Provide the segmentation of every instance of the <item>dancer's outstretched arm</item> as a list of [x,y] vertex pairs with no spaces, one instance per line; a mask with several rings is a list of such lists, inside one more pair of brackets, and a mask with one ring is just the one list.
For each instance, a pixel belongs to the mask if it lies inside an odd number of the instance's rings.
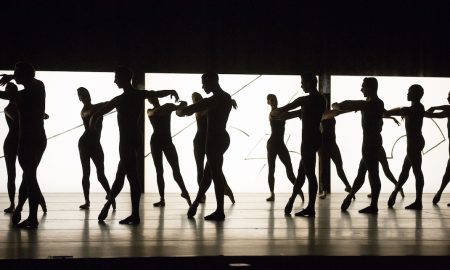
[[108,113],[118,106],[119,102],[120,96],[118,96],[107,102],[97,110],[93,113],[90,119],[89,125],[89,129],[94,130],[95,130],[96,125],[99,118]]
[[284,121],[285,120],[289,120],[291,119],[300,117],[301,119],[301,108],[300,110],[296,110],[283,113],[275,113],[275,116],[272,115],[273,110],[270,114],[270,118],[276,120]]
[[322,120],[325,120],[334,118],[339,115],[350,112],[354,112],[351,110],[327,110],[323,113],[321,121]]
[[338,103],[333,103],[332,105],[332,109],[340,111],[360,111],[366,109],[368,105],[368,102],[363,100],[348,100]]
[[304,104],[307,100],[308,96],[303,96],[305,97],[300,97],[296,99],[292,102],[286,105],[273,110],[270,115],[275,118],[296,108],[299,107],[303,106]]
[[179,99],[178,93],[174,90],[139,90],[139,91],[142,95],[144,99],[151,98],[160,98],[164,97],[169,96],[172,98],[175,98],[176,103]]
[[180,104],[178,105],[171,103],[167,103],[163,105],[153,109],[149,109],[147,112],[147,114],[149,117],[167,114],[177,110],[178,109],[187,106],[187,102],[183,101],[180,101]]
[[209,107],[211,102],[209,98],[205,98],[194,104],[187,106],[181,107],[177,109],[176,114],[179,116],[189,116],[195,113],[195,112],[199,112],[204,111]]

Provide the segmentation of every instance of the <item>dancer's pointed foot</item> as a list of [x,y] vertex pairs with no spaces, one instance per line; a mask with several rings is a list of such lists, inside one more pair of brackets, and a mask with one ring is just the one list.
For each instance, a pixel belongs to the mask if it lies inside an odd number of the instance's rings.
[[399,191],[402,198],[405,198],[405,195],[403,189],[399,189],[401,190]]
[[433,204],[436,205],[437,205],[441,198],[442,193],[438,192],[438,194],[437,192],[433,199]]
[[160,201],[153,204],[154,207],[164,207],[165,205],[165,200],[160,200]]
[[46,213],[47,213],[47,207],[45,202],[46,201],[42,202],[39,203],[41,207],[43,212]]
[[39,224],[37,220],[32,220],[29,218],[16,225],[16,228],[31,229],[37,229],[37,228]]
[[341,211],[347,211],[347,210],[351,203],[352,198],[350,197],[350,193],[344,200],[341,206]]
[[388,208],[393,208],[393,207],[395,203],[397,194],[394,190],[394,192],[392,192],[388,200]]
[[15,207],[14,205],[10,205],[8,208],[4,209],[4,213],[14,213]]
[[270,197],[267,198],[266,201],[271,202],[275,201],[275,194],[273,193],[271,193]]
[[358,211],[360,213],[375,214],[379,213],[378,212],[378,208],[375,206],[369,206],[365,208]]
[[295,213],[295,216],[310,217],[315,217],[315,212],[314,208],[310,208],[308,207],[299,212]]
[[13,225],[17,225],[20,222],[21,218],[21,211],[17,211],[17,209],[16,209],[13,214],[11,220]]
[[295,200],[295,196],[294,198],[290,197],[285,207],[284,211],[285,215],[290,215],[292,211],[294,202]]
[[182,193],[181,196],[182,198],[186,199],[187,202],[189,206],[192,204],[191,201],[189,194],[190,193]]
[[187,214],[188,218],[193,218],[195,215],[196,214],[198,205],[194,204],[192,204],[189,208]]
[[124,219],[119,221],[119,224],[126,225],[136,225],[140,224],[140,217],[138,216],[134,216],[132,215]]
[[416,202],[414,202],[411,204],[405,207],[405,209],[414,210],[422,210],[423,208],[422,203],[420,202],[414,201]]
[[226,187],[224,195],[228,196],[232,204],[236,204],[235,203],[234,195],[231,189],[227,188]]
[[301,189],[298,194],[300,197],[302,201],[303,203],[305,199],[304,196],[304,194]]
[[326,199],[327,194],[326,191],[323,191],[319,196],[320,199]]
[[100,221],[104,221],[108,215],[109,209],[109,205],[107,204],[105,204],[100,213],[98,217],[99,222]]
[[91,203],[87,202],[84,204],[79,206],[80,209],[84,210],[88,210],[90,208],[90,204]]
[[201,199],[199,200],[199,204],[200,203],[204,204],[206,201],[206,195],[203,195]]
[[213,211],[213,213],[209,215],[204,217],[205,220],[212,221],[223,221],[225,218],[225,214],[222,212],[215,211],[214,213]]

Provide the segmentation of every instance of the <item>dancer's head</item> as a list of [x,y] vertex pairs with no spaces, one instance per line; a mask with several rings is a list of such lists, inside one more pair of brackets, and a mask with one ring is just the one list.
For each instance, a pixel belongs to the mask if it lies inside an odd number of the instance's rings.
[[309,93],[312,91],[317,90],[317,79],[315,75],[311,73],[301,74],[301,87],[305,93]]
[[421,85],[415,84],[411,86],[410,86],[408,91],[407,98],[408,101],[420,101],[424,94],[424,90]]
[[271,106],[277,107],[278,105],[277,97],[273,94],[268,94],[267,97],[267,104]]
[[203,99],[203,98],[200,93],[196,92],[193,92],[192,95],[192,101],[194,104],[199,102],[199,101]]
[[376,96],[378,87],[378,82],[376,78],[372,77],[365,77],[363,80],[361,91],[363,93],[364,97],[369,97]]
[[7,83],[5,88],[5,92],[10,93],[18,92],[18,88],[16,84],[12,83]]
[[90,103],[91,103],[91,99],[89,91],[85,88],[83,87],[79,87],[77,90],[78,95],[79,99],[83,104]]
[[29,83],[34,79],[35,75],[35,68],[29,63],[23,62],[19,62],[15,64],[14,77],[16,83],[21,84],[25,84]]
[[214,91],[220,87],[219,84],[219,78],[217,73],[206,73],[202,75],[202,87],[205,91],[206,93],[210,93]]
[[157,97],[151,97],[147,99],[149,103],[153,105],[155,107],[160,105],[159,100]]
[[123,88],[129,85],[131,85],[131,81],[133,76],[133,74],[131,70],[123,66],[120,66],[115,69],[115,78],[114,82],[118,87],[119,88]]

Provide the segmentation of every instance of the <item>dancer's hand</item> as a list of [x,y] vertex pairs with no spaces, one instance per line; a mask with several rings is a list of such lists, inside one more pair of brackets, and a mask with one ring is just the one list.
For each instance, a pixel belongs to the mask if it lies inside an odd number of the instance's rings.
[[235,109],[237,109],[238,106],[235,100],[233,98],[232,101],[232,107]]
[[435,111],[436,109],[436,107],[431,107],[425,112],[431,112],[431,113]]
[[49,115],[46,113],[44,113],[44,118],[42,119],[46,120],[49,119]]
[[3,86],[10,82],[13,78],[14,80],[14,76],[12,75],[6,74],[2,74],[0,75],[2,78],[0,80],[0,86]]
[[171,90],[170,98],[171,96],[171,98],[175,98],[175,100],[177,103],[179,99],[178,92],[177,94],[176,90]]
[[185,101],[179,101],[180,104],[178,105],[182,107],[187,106],[188,103]]

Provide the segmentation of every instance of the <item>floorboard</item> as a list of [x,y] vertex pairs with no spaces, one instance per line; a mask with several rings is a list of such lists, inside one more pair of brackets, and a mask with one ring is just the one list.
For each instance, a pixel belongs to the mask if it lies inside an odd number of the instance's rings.
[[[91,210],[85,211],[77,209],[83,200],[82,194],[76,193],[56,194],[58,193],[45,194],[49,211],[45,216],[39,211],[39,230],[22,230],[11,227],[9,214],[0,215],[0,259],[40,259],[58,256],[67,256],[75,258],[175,257],[218,256],[288,256],[311,255],[342,256],[377,255],[415,255],[450,256],[450,208],[446,204],[450,202],[450,194],[444,194],[438,207],[431,204],[433,194],[424,194],[424,209],[420,211],[405,210],[404,207],[414,200],[414,194],[407,194],[405,199],[398,198],[394,209],[388,209],[386,204],[389,194],[381,194],[379,215],[359,214],[357,210],[367,206],[370,201],[365,194],[359,194],[346,213],[340,212],[340,206],[345,195],[341,193],[332,194],[324,200],[317,199],[317,216],[313,218],[303,218],[284,215],[284,207],[289,194],[277,194],[276,201],[271,203],[265,201],[267,194],[235,194],[236,200],[235,206],[226,200],[225,210],[227,218],[224,222],[205,222],[202,217],[215,210],[214,194],[208,194],[207,204],[200,206],[195,219],[191,220],[186,218],[187,204],[178,194],[167,194],[165,208],[156,208],[151,205],[158,199],[157,194],[144,194],[141,201],[141,226],[127,226],[118,224],[119,220],[127,216],[130,211],[129,194],[121,194],[117,200],[117,210],[110,213],[104,225],[97,223],[97,216],[104,202],[104,194],[91,194]],[[8,205],[7,194],[0,194],[0,205],[4,208]],[[304,205],[298,198],[294,211],[300,211]],[[27,217],[26,209],[21,216]]]

